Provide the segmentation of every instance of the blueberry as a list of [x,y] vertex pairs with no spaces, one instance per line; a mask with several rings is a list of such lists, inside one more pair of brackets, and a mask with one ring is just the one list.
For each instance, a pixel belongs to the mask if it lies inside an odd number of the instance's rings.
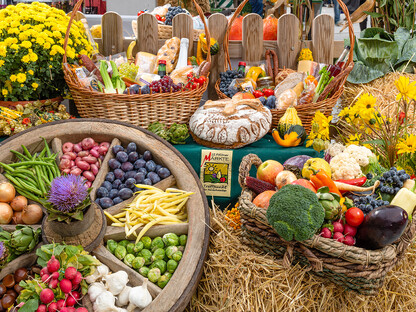
[[397,168],[396,167],[392,167],[391,166],[390,171],[393,171],[397,172]]
[[96,194],[98,198],[102,198],[107,197],[109,192],[107,188],[103,187],[99,187]]
[[398,187],[401,188],[402,188],[404,183],[400,181],[398,183]]
[[110,159],[108,162],[109,167],[114,170],[119,168],[121,167],[121,163],[117,160],[113,158],[114,159]]
[[126,188],[126,186],[123,182],[122,185],[121,183],[118,189],[119,190],[124,189],[122,188]]
[[400,190],[400,188],[398,187],[396,187],[395,186],[394,191],[395,194],[399,192]]
[[146,169],[149,171],[155,171],[156,167],[156,165],[154,161],[152,160],[150,160],[146,162]]
[[120,145],[116,145],[114,146],[113,146],[112,150],[115,156],[119,151],[124,151],[124,148]]
[[128,155],[128,161],[132,163],[134,163],[137,159],[138,161],[139,156],[137,152],[133,151],[135,152],[130,152]]
[[131,171],[135,168],[134,167],[132,163],[127,161],[127,162],[122,163],[121,167],[121,171],[122,170],[125,172]]
[[113,201],[112,199],[108,197],[105,197],[100,199],[100,206],[104,209],[108,208],[112,206],[113,206]]
[[148,178],[146,178],[145,180],[144,178],[143,184],[148,185],[152,185],[152,181]]
[[399,171],[398,172],[399,175],[403,175],[406,174],[405,170],[403,169]]
[[111,199],[115,199],[113,198],[117,197],[118,193],[118,189],[111,189],[109,193],[109,196]]
[[390,188],[389,190],[389,194],[393,195],[394,193],[395,195],[395,191],[394,188]]
[[152,184],[156,184],[157,183],[161,180],[158,174],[154,172],[150,172],[147,174],[147,178],[151,180]]
[[113,204],[116,205],[124,201],[119,197],[118,196],[113,199]]
[[157,173],[161,179],[164,179],[171,175],[171,173],[168,168],[163,167],[161,168],[157,171]]
[[128,154],[126,152],[122,151],[121,151],[116,154],[116,158],[119,162],[123,163],[128,161]]
[[143,159],[146,161],[152,160],[152,153],[150,151],[146,150],[143,154]]
[[146,161],[143,159],[139,159],[135,161],[134,164],[134,169],[144,168],[146,164]]
[[125,172],[121,169],[115,169],[114,172],[115,178],[120,180],[123,181],[124,179]]
[[123,182],[119,179],[116,179],[113,183],[112,185],[113,189],[118,189],[119,187],[122,183]]
[[135,182],[136,184],[136,180],[134,178],[130,178],[128,179],[127,179],[125,183],[126,187],[131,189],[132,187],[133,189]]
[[144,173],[142,174],[147,175],[148,172],[146,168],[139,168],[138,171],[139,172]]
[[102,187],[106,188],[108,191],[111,191],[112,187],[112,183],[108,181],[104,181],[101,186]]
[[126,180],[130,178],[134,178],[135,174],[136,176],[136,171],[132,170],[127,172],[126,171],[125,178]]
[[388,172],[383,173],[383,177],[387,179],[388,178],[390,177],[390,172],[386,171]]
[[126,150],[127,154],[130,154],[132,152],[136,152],[137,148],[136,144],[134,142],[130,142],[128,145]]
[[410,175],[409,174],[405,174],[405,176],[404,174],[405,180],[410,179]]
[[382,183],[381,181],[379,184],[379,187],[383,187],[384,185],[383,181]]
[[393,179],[389,177],[389,178],[386,179],[386,182],[389,184],[393,183]]
[[137,184],[142,184],[145,178],[146,174],[142,172],[139,172],[135,174],[134,178]]
[[131,189],[127,188],[124,188],[119,191],[118,195],[121,199],[126,200],[133,196],[133,193]]
[[106,181],[113,183],[115,179],[114,173],[112,172],[108,172],[105,178],[105,182]]

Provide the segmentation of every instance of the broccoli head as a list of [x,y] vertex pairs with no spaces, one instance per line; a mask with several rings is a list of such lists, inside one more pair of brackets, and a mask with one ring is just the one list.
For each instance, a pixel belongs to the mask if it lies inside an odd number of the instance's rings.
[[324,222],[325,212],[315,193],[308,189],[300,185],[285,185],[276,193],[271,197],[267,211],[266,216],[269,223],[283,239],[289,241],[293,239],[297,241],[302,241],[311,238],[320,228]]

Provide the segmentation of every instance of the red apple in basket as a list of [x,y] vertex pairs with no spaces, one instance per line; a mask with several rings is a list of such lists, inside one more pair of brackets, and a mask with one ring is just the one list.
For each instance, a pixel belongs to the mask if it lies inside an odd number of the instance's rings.
[[272,184],[272,185],[276,185],[275,183],[275,179],[278,174],[284,169],[282,164],[280,162],[273,160],[267,160],[260,165],[257,170],[257,178]]
[[305,179],[300,179],[293,181],[291,184],[299,185],[304,186],[304,187],[309,189],[315,193],[316,193],[316,191],[312,183],[309,181]]

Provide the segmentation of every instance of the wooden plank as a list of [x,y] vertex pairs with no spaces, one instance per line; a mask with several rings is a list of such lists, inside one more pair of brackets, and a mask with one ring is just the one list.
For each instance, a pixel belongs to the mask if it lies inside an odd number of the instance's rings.
[[314,18],[312,25],[312,52],[314,60],[319,63],[332,64],[334,56],[334,45],[333,41],[326,40],[329,38],[333,38],[334,34],[334,20],[331,15],[325,14],[321,14]]
[[217,39],[219,46],[219,51],[216,55],[212,56],[211,66],[209,80],[209,99],[218,99],[217,95],[214,89],[214,86],[219,77],[219,73],[223,71],[224,67],[225,57],[224,52],[222,47],[227,27],[227,21],[226,17],[222,14],[217,13],[210,16],[208,20],[208,24],[209,30],[211,37]]
[[[173,18],[172,25],[173,29],[172,30],[173,37],[177,37],[180,39],[184,38],[188,38],[190,43],[193,42],[193,23],[192,18],[188,15],[184,13],[182,13],[177,15]],[[192,44],[190,44],[188,50],[188,54],[189,56],[194,55],[193,53],[194,49]]]
[[104,56],[112,55],[118,53],[123,52],[123,32],[122,19],[120,15],[114,12],[106,12],[102,17],[101,24],[102,22],[102,41],[103,43],[102,48],[102,52]]
[[299,20],[295,15],[291,14],[285,14],[278,19],[277,48],[277,52],[279,63],[279,68],[285,68],[283,67],[294,69],[297,67],[297,58],[301,48],[301,43],[299,39]]
[[[162,236],[167,233],[170,232],[174,233],[178,235],[186,234],[188,233],[189,225],[188,223],[177,223],[179,224],[160,225],[156,225],[151,227],[144,235],[148,236],[152,238],[159,236]],[[137,236],[132,235],[126,238],[126,233],[124,228],[108,226],[106,233],[104,237],[104,241],[111,239],[118,241],[122,240],[127,239],[135,240]],[[143,228],[144,227],[140,227],[134,232],[138,235]]]
[[243,58],[246,62],[251,63],[259,62],[262,58],[263,54],[263,21],[261,17],[257,14],[251,13],[244,17],[242,27],[242,46],[244,53]]
[[158,48],[158,24],[156,18],[152,15],[147,13],[145,14],[141,14],[137,19],[137,45],[138,51],[151,53],[153,54],[157,54]]

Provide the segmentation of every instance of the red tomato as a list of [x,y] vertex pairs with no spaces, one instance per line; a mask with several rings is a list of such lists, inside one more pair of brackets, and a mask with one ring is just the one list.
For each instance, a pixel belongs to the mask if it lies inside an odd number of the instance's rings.
[[264,96],[263,92],[256,90],[253,92],[253,96],[254,94],[255,98],[259,98],[263,96]]
[[155,16],[158,21],[162,21],[162,19],[160,15],[156,14]]
[[196,82],[197,82],[201,85],[203,85],[206,81],[207,80],[205,76],[200,76],[197,80],[196,78]]
[[166,17],[162,16],[164,17],[161,17],[161,21],[164,22],[166,21]]
[[263,89],[262,91],[264,94],[264,96],[268,97],[274,95],[274,90],[270,89]]
[[198,89],[200,86],[200,84],[198,83],[194,83],[192,86],[192,90]]
[[139,16],[144,13],[146,12],[143,11],[139,11],[137,15],[138,16]]
[[356,207],[351,207],[353,208],[350,208],[346,211],[345,216],[346,221],[350,226],[357,227],[362,223],[364,218],[364,214],[361,209],[360,209]]

